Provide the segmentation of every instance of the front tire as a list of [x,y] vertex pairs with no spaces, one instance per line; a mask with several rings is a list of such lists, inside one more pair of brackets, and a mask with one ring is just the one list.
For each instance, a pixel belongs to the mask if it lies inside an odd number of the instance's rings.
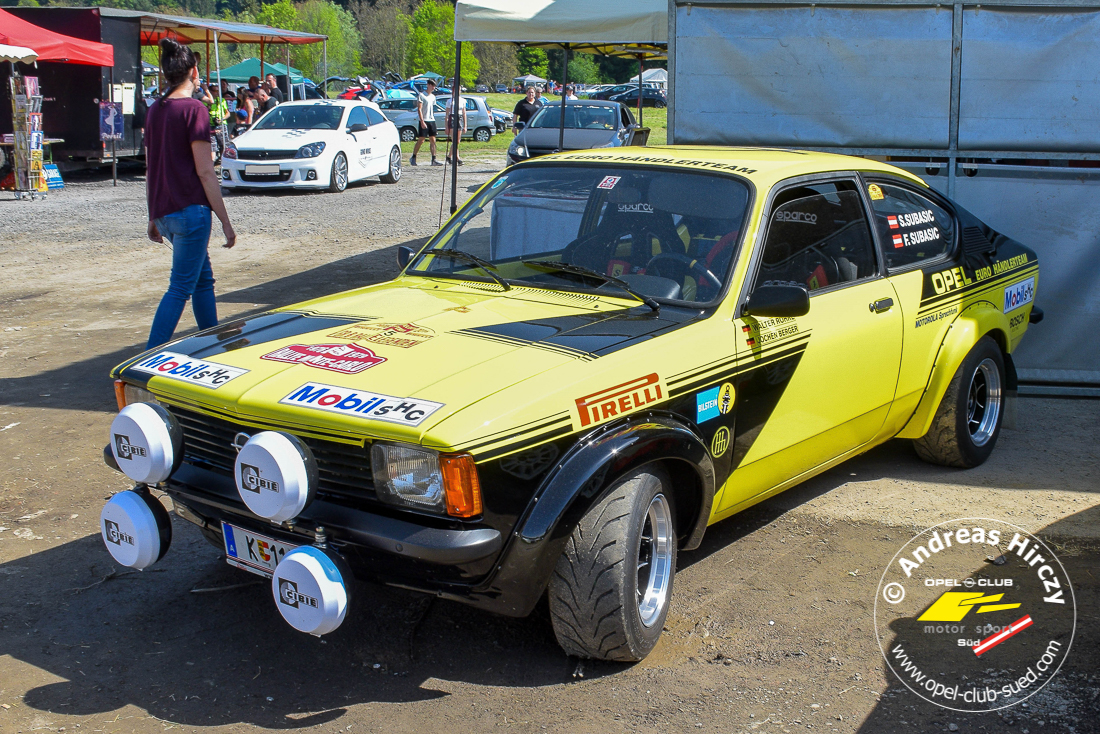
[[380,181],[384,183],[391,184],[397,183],[400,179],[402,174],[402,164],[401,151],[399,146],[394,146],[391,150],[389,158],[389,168],[387,173],[380,176]]
[[481,127],[474,131],[474,141],[481,143],[486,143],[491,140],[492,134],[488,127]]
[[914,441],[915,450],[920,458],[930,463],[961,468],[971,468],[982,464],[991,454],[999,435],[1004,412],[1005,371],[1003,354],[995,341],[987,335],[975,345],[959,367],[942,399],[932,423],[925,436]]
[[657,645],[668,612],[676,566],[676,539],[669,479],[662,469],[651,466],[635,472],[616,484],[605,498],[587,512],[569,538],[549,584],[549,602],[553,628],[559,644],[570,656],[629,662],[641,660]]
[[417,130],[411,127],[404,127],[400,129],[400,138],[402,142],[412,142],[416,140],[417,136]]
[[341,193],[347,188],[348,182],[348,164],[345,156],[342,152],[337,154],[334,158],[330,174],[329,191],[333,193]]

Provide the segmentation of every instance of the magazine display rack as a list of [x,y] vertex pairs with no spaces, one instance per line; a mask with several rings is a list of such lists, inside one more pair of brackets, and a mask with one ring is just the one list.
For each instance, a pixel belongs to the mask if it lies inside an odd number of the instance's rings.
[[9,79],[12,107],[14,155],[13,160],[14,185],[16,198],[33,198],[46,197],[47,183],[43,170],[44,133],[42,123],[42,100],[37,77],[14,74]]

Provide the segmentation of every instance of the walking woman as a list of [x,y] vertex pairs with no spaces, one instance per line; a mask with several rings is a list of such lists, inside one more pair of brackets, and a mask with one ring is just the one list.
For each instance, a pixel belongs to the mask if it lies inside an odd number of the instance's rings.
[[208,251],[211,229],[211,211],[221,220],[226,249],[235,246],[236,235],[227,214],[211,158],[211,135],[209,113],[202,102],[191,97],[200,77],[192,50],[166,37],[160,41],[162,71],[168,83],[169,90],[149,108],[146,121],[148,228],[148,239],[160,243],[165,236],[172,243],[173,259],[169,288],[163,297],[154,318],[147,346],[151,348],[170,341],[189,298],[199,329],[209,328],[217,324],[213,276]]

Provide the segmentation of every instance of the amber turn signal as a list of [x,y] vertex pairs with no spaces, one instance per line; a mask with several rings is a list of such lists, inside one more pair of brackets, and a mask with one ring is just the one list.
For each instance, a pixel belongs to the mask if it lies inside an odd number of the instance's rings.
[[451,455],[440,454],[439,460],[442,473],[446,510],[447,514],[454,517],[468,518],[482,514],[482,498],[477,470],[472,456],[467,454]]

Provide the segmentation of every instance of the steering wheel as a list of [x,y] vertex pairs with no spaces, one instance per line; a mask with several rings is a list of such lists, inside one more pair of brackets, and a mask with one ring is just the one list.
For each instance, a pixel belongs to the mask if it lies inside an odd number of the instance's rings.
[[650,269],[661,261],[672,261],[690,271],[700,283],[704,282],[709,286],[717,290],[722,288],[722,282],[715,274],[710,271],[702,261],[690,258],[682,253],[660,253],[649,260],[646,265],[646,273],[650,275]]

